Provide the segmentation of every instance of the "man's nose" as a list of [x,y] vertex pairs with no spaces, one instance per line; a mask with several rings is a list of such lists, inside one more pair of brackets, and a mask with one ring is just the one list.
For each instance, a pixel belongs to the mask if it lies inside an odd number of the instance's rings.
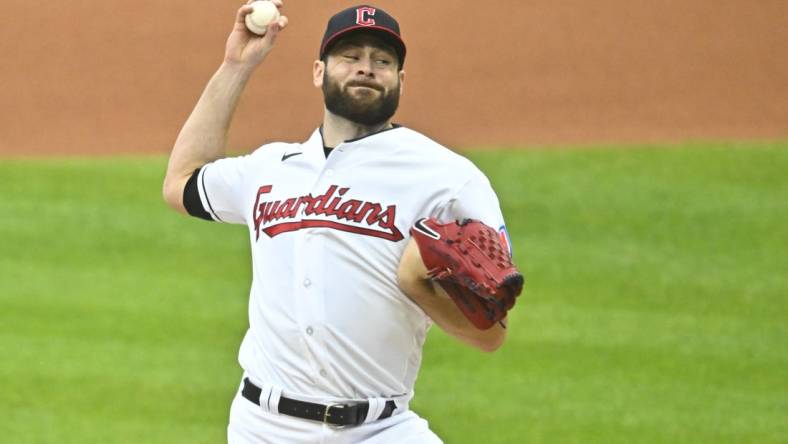
[[357,63],[357,74],[366,76],[370,77],[374,77],[373,63],[371,57],[366,59],[360,59]]

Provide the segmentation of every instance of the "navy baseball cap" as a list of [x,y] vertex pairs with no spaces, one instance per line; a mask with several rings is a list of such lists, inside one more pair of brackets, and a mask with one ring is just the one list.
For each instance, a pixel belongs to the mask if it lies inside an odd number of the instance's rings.
[[398,22],[386,12],[378,8],[367,5],[362,5],[343,10],[336,14],[329,20],[320,48],[319,57],[322,61],[334,44],[338,42],[340,38],[356,32],[364,32],[373,33],[392,46],[396,51],[401,69],[404,64],[406,48],[401,36]]

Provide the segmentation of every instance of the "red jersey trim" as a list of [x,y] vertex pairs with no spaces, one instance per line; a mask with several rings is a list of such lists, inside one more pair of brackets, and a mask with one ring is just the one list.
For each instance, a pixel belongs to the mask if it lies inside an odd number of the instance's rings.
[[321,220],[312,220],[308,219],[299,221],[276,224],[262,229],[271,238],[283,233],[297,231],[301,229],[323,227],[358,234],[375,237],[396,242],[404,239],[402,233],[395,227],[392,228],[392,232],[385,232],[359,227],[353,226],[331,221]]

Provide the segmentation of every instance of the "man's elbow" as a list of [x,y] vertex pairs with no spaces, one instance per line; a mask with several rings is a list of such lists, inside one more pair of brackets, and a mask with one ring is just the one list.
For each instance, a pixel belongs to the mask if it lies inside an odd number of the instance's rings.
[[164,201],[172,208],[180,212],[185,213],[185,209],[183,205],[183,189],[185,185],[178,180],[174,180],[168,176],[164,179],[162,187],[162,196]]
[[492,353],[500,349],[504,342],[503,338],[497,338],[494,340],[487,340],[480,343],[477,347],[480,351],[487,353]]
[[477,349],[485,353],[492,353],[501,348],[505,341],[506,337],[506,331],[503,327],[496,325],[489,330],[484,332],[485,334],[479,337],[474,338],[474,340],[470,344]]

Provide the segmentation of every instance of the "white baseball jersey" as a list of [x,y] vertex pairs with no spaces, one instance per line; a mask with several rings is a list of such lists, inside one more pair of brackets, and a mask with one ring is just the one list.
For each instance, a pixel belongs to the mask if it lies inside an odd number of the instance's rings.
[[317,130],[302,144],[271,143],[246,156],[218,160],[203,167],[197,178],[202,205],[216,221],[248,225],[254,270],[249,305],[249,327],[239,351],[239,362],[251,380],[281,387],[286,395],[333,400],[395,397],[410,399],[421,361],[422,346],[432,320],[397,287],[397,268],[414,222],[421,217],[438,217],[442,222],[472,217],[496,228],[504,225],[499,203],[486,177],[471,162],[418,133],[404,127],[397,127],[338,145],[326,159],[321,132]]

